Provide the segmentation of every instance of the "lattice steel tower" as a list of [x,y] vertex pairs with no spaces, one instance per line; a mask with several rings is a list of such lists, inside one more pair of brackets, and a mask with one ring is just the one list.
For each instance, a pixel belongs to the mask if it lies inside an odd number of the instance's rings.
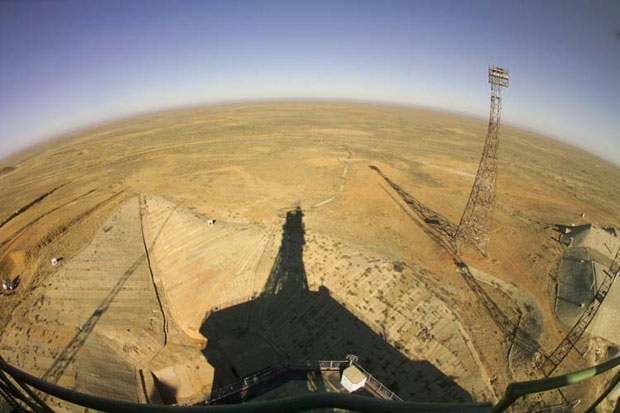
[[489,82],[491,86],[491,93],[490,112],[487,136],[476,177],[466,206],[454,236],[454,241],[457,251],[462,250],[464,242],[472,245],[485,255],[488,244],[496,195],[496,185],[498,169],[498,152],[502,97],[501,98],[502,88],[509,86],[509,78],[508,71],[498,67],[489,66]]

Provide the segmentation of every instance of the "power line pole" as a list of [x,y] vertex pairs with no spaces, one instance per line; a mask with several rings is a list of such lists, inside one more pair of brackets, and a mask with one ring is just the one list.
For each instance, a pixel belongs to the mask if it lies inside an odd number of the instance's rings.
[[461,251],[465,243],[469,243],[485,255],[489,241],[489,233],[491,228],[496,195],[496,185],[498,169],[498,158],[499,136],[502,100],[502,87],[509,87],[509,75],[507,70],[499,67],[489,66],[489,82],[491,86],[491,93],[490,112],[487,136],[476,177],[466,206],[457,229],[454,235],[454,241],[457,251]]

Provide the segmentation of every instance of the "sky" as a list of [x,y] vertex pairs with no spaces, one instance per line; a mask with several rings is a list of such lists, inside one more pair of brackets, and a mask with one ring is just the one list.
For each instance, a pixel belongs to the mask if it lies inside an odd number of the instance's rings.
[[440,109],[487,117],[489,105],[488,64],[498,65],[510,70],[511,84],[503,95],[502,120],[570,143],[620,164],[620,0],[594,1],[549,0],[489,1],[319,1],[156,1],[56,1],[0,0],[0,157],[69,130],[110,119],[173,107],[241,100],[282,99],[337,99],[389,102]]

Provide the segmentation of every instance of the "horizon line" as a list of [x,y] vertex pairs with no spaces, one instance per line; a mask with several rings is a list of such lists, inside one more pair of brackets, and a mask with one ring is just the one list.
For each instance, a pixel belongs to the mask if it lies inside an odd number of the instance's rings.
[[[40,145],[60,139],[95,128],[136,118],[164,113],[211,106],[223,106],[228,105],[270,103],[297,103],[312,102],[380,105],[390,107],[399,107],[430,111],[466,117],[485,121],[487,117],[476,113],[460,110],[443,108],[435,106],[396,101],[347,98],[284,97],[283,97],[277,98],[247,98],[209,101],[148,109],[143,111],[136,111],[128,114],[112,116],[86,123],[41,137],[37,141],[0,156],[0,163],[4,163],[8,158],[17,157],[22,153],[33,149]],[[532,127],[508,121],[502,121],[504,125],[515,128],[553,140],[584,152],[620,168],[620,161],[607,158],[575,143],[567,141],[546,131],[542,131]]]

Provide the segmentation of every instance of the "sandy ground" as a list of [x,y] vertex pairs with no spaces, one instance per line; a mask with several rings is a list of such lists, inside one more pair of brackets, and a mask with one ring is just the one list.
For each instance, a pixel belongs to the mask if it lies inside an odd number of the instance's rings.
[[[21,368],[88,392],[102,385],[107,395],[129,400],[158,402],[156,387],[175,385],[177,400],[192,400],[248,371],[283,358],[343,358],[350,350],[364,353],[364,342],[374,346],[360,356],[366,369],[410,400],[445,400],[444,393],[456,400],[496,400],[511,380],[541,377],[527,352],[516,348],[488,306],[489,301],[503,312],[498,318],[516,324],[525,316],[524,327],[541,348],[550,353],[567,331],[553,313],[556,272],[563,251],[549,225],[591,222],[620,226],[620,168],[573,147],[513,127],[502,127],[497,205],[488,258],[469,251],[462,258],[477,272],[478,291],[460,274],[453,258],[430,233],[426,225],[371,166],[453,224],[458,223],[475,175],[486,132],[486,121],[401,107],[313,102],[213,106],[148,115],[80,131],[20,153],[0,162],[0,272],[20,280],[19,294],[0,298],[0,354]],[[582,367],[604,358],[605,343],[600,342],[585,360],[573,353],[560,368],[560,372]],[[603,379],[566,393],[586,406],[605,383]],[[280,282],[295,271],[297,290],[272,291],[276,299],[266,299],[273,276]],[[286,224],[296,210],[302,211],[303,246]],[[104,364],[93,355],[104,352],[114,366],[112,377],[103,373]],[[307,311],[280,316],[270,301],[284,309],[303,308]],[[344,336],[357,331],[359,344],[348,344]],[[51,266],[50,257],[63,257],[61,265]],[[282,259],[296,263],[295,270],[282,266]],[[419,378],[420,387],[407,385],[413,375]],[[134,334],[146,334],[152,339],[136,341]],[[236,328],[220,328],[223,319]],[[252,345],[257,352],[245,354]]]

